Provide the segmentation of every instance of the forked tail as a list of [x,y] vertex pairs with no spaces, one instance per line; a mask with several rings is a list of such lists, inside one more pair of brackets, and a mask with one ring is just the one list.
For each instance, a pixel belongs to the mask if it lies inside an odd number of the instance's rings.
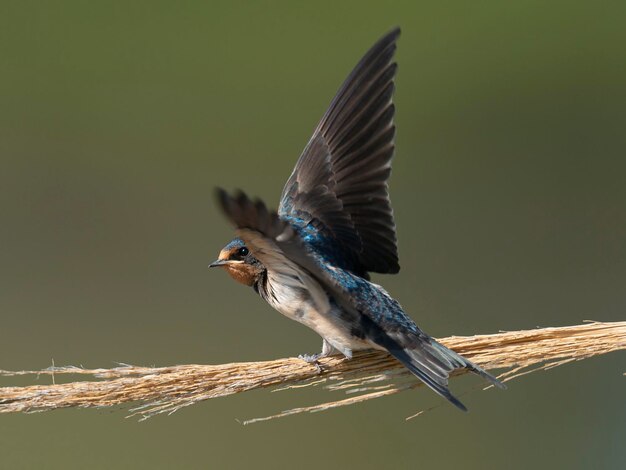
[[505,385],[495,377],[465,358],[429,337],[425,335],[417,341],[413,341],[410,348],[399,349],[393,348],[388,351],[423,382],[437,393],[448,400],[462,411],[468,411],[464,404],[453,396],[448,387],[448,379],[452,371],[465,368],[487,380],[500,389],[506,389]]

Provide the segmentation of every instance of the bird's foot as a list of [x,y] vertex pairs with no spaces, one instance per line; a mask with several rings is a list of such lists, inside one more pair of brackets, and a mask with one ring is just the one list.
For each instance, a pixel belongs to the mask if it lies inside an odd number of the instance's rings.
[[323,370],[322,369],[320,362],[319,364],[319,359],[325,356],[323,353],[319,353],[315,354],[302,354],[298,356],[298,358],[316,367],[318,374],[321,374]]
[[308,363],[315,363],[322,357],[323,357],[321,353],[316,353],[318,354],[300,354],[297,359],[300,359]]
[[[336,348],[331,345],[325,338],[323,341],[322,352],[315,354],[302,354],[298,356],[298,358],[308,363],[313,365],[317,368],[318,374],[321,374],[323,370],[321,364],[319,363],[319,359],[330,356],[335,353],[339,352]],[[344,355],[348,357],[352,357],[352,351],[348,349],[344,350],[346,351],[341,351]]]

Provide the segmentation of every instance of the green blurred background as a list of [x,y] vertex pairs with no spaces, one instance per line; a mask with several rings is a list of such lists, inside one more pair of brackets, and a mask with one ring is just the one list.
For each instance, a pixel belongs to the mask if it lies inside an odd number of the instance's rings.
[[[396,96],[398,137],[391,191],[397,219],[402,271],[398,276],[376,276],[428,333],[440,336],[576,324],[588,319],[611,321],[626,318],[626,35],[624,2],[230,2],[1,2],[0,19],[0,369],[43,369],[52,363],[110,368],[117,361],[143,366],[269,359],[317,351],[321,340],[311,331],[280,316],[248,290],[206,267],[233,232],[211,201],[214,186],[241,187],[275,205],[282,187],[311,132],[342,80],[369,46],[396,23],[403,28],[397,56],[400,65]],[[141,423],[125,419],[127,408],[0,416],[0,467],[5,468],[242,468],[246,467],[307,468],[625,468],[626,394],[623,352],[514,380],[507,392],[472,392],[463,397],[471,412],[465,415],[445,405],[407,423],[404,417],[443,401],[424,389],[325,413],[306,415],[245,427],[236,422],[329,398],[323,389],[280,393],[256,392],[205,403]],[[481,385],[477,378],[454,379],[452,389],[461,394]],[[2,385],[28,382],[4,378]]]

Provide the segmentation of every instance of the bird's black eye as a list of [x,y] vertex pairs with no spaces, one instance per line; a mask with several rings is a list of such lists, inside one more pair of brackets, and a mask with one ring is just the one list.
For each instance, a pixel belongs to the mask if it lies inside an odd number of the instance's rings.
[[248,255],[249,251],[247,247],[242,247],[238,250],[237,254],[242,257],[244,257]]

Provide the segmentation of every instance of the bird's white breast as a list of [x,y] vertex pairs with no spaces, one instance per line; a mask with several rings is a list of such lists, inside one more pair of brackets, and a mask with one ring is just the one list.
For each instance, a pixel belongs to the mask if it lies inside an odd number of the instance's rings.
[[369,348],[371,345],[353,336],[350,331],[350,326],[341,321],[339,307],[327,301],[325,311],[315,301],[303,284],[296,282],[279,282],[285,279],[272,279],[272,274],[268,273],[268,295],[266,299],[271,306],[285,316],[302,324],[314,330],[334,347],[350,358],[352,350]]

